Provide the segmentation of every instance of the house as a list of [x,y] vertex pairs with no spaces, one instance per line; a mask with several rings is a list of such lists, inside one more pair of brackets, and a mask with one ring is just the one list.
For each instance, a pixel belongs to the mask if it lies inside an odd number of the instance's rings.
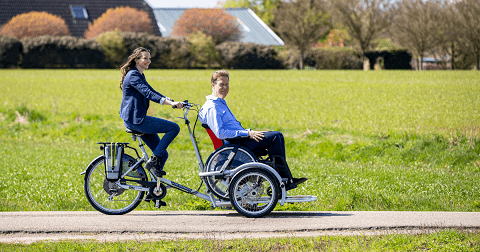
[[88,24],[91,23],[98,18],[110,8],[121,7],[126,7],[126,6],[146,11],[152,21],[152,25],[155,35],[161,36],[161,33],[158,28],[152,8],[143,0],[14,0],[2,0],[0,3],[0,26],[8,22],[10,19],[19,14],[34,11],[42,12],[42,11],[62,17],[65,21],[69,29],[72,36],[79,37],[83,37],[85,30],[88,29]]
[[[283,46],[284,42],[251,10],[247,8],[226,8],[225,11],[229,14],[237,18],[237,20],[243,32],[240,42],[249,42],[257,44],[270,45],[279,45]],[[154,8],[153,12],[156,18],[160,31],[164,37],[168,37],[172,31],[175,21],[182,15],[186,8]]]

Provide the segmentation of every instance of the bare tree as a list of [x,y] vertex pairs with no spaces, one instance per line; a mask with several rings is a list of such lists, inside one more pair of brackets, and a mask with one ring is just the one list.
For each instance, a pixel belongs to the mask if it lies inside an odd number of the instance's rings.
[[459,37],[458,26],[459,15],[452,1],[448,0],[439,0],[432,3],[435,4],[434,8],[437,13],[434,17],[434,21],[438,27],[435,32],[433,37],[434,41],[432,50],[430,52],[436,59],[438,54],[442,61],[442,65],[445,69],[448,62],[448,57],[450,54],[451,66],[454,70],[455,58],[458,54],[457,50]]
[[300,51],[300,69],[304,68],[304,63],[305,52],[309,50],[312,44],[316,42],[321,38],[327,36],[331,28],[331,16],[327,11],[328,9],[326,0],[297,0],[295,1],[287,1],[281,2],[280,6],[274,13],[275,31],[290,45],[296,48]]
[[456,3],[456,8],[459,14],[459,23],[458,27],[460,31],[462,40],[464,46],[468,47],[473,53],[476,59],[476,69],[480,71],[480,1],[476,0],[463,0]]
[[333,8],[339,15],[340,20],[349,30],[350,34],[358,44],[364,56],[366,51],[370,49],[370,45],[372,41],[379,37],[379,36],[385,29],[391,25],[393,14],[391,10],[392,5],[390,0],[331,0]]
[[397,2],[395,10],[396,14],[393,24],[393,36],[399,44],[411,50],[415,55],[421,59],[420,68],[421,70],[423,66],[423,58],[426,52],[431,51],[436,44],[435,35],[437,34],[439,27],[435,20],[438,20],[435,15],[439,15],[437,6],[438,5],[431,0],[401,0]]

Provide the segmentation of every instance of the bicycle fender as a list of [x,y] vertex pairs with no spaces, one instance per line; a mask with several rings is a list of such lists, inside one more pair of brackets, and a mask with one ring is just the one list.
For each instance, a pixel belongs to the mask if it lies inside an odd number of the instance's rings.
[[282,178],[281,177],[276,170],[269,166],[265,164],[256,162],[252,162],[250,163],[246,163],[240,166],[235,169],[231,170],[231,173],[233,173],[232,179],[238,175],[241,171],[252,168],[257,168],[264,169],[268,171],[278,180],[279,184],[283,183],[282,182]]
[[90,163],[83,172],[80,173],[80,175],[84,175],[88,169],[90,167],[96,162],[100,159],[105,157],[103,156],[105,155],[101,155],[99,156],[92,161]]

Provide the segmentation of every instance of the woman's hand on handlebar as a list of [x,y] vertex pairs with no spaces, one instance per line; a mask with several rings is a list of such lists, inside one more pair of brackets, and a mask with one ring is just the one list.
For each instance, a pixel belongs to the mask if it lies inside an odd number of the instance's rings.
[[172,108],[182,109],[183,107],[183,103],[181,102],[171,102]]
[[172,100],[165,100],[164,103],[164,105],[169,105],[173,107],[171,108],[175,108],[182,109],[183,107],[183,103],[181,102],[176,102]]

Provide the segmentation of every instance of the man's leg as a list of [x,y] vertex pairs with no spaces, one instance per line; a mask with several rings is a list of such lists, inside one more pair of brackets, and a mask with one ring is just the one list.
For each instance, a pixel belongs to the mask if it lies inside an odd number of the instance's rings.
[[271,131],[267,132],[264,132],[264,138],[258,142],[252,139],[244,142],[243,145],[249,149],[256,154],[261,152],[266,149],[267,149],[270,157],[274,158],[276,168],[280,175],[284,178],[288,178],[287,189],[288,190],[296,188],[298,184],[305,182],[308,179],[304,178],[293,178],[293,177],[286,161],[285,145],[285,141],[282,133],[275,131]]
[[275,131],[270,131],[268,132],[264,132],[265,137],[258,142],[252,139],[246,141],[242,144],[255,153],[259,153],[266,149],[268,150],[268,154],[273,157],[274,156],[280,156],[285,159],[285,144],[284,139],[282,133]]

